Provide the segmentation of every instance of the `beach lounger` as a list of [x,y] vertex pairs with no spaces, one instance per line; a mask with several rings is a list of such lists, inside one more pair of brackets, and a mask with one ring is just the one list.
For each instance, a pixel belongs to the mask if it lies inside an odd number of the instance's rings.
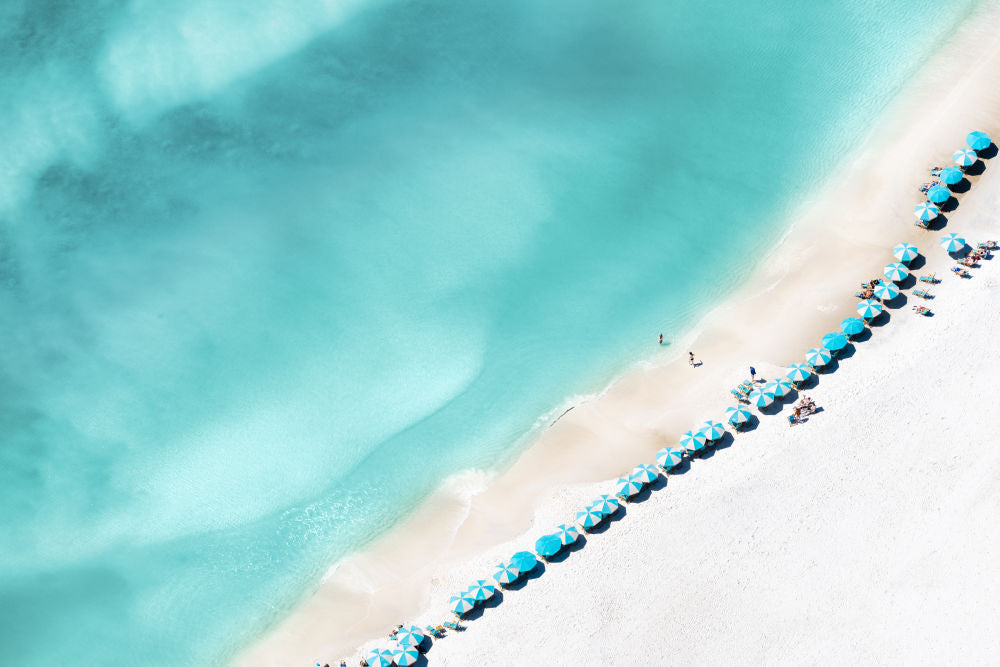
[[459,630],[459,626],[458,622],[450,621],[448,621],[444,623],[444,627],[454,630]]
[[931,314],[930,309],[924,306],[914,306],[913,309],[917,314],[926,316]]
[[923,229],[929,229],[929,222],[920,220],[918,220],[914,222],[915,225]]
[[940,281],[936,277],[936,273],[933,274],[920,276],[919,281],[934,284]]
[[913,294],[924,299],[929,299],[934,297],[927,291],[925,290],[913,290]]

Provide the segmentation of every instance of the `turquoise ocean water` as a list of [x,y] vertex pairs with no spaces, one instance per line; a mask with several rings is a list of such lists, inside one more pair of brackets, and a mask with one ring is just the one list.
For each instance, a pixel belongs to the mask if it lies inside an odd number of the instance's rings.
[[537,420],[572,395],[596,391],[630,362],[654,351],[657,332],[672,340],[744,277],[788,225],[788,213],[864,135],[866,127],[976,3],[965,1],[636,0],[625,4],[596,1],[214,0],[68,2],[15,0],[0,5],[0,514],[0,662],[11,665],[222,663],[282,613],[335,559],[386,527],[451,473],[500,463]]

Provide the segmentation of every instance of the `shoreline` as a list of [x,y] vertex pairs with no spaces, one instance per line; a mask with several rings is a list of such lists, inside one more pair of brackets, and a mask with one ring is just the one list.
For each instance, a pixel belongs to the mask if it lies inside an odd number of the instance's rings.
[[[417,618],[447,599],[449,572],[495,547],[532,531],[536,515],[568,494],[570,487],[605,481],[641,462],[651,462],[656,451],[702,419],[721,418],[723,408],[731,403],[727,389],[743,379],[750,363],[766,378],[792,362],[853,311],[855,286],[892,260],[891,246],[900,241],[916,242],[922,253],[935,254],[939,233],[922,231],[913,225],[912,206],[921,199],[916,189],[931,166],[947,164],[969,130],[981,129],[997,137],[1000,95],[990,90],[990,82],[1000,80],[1000,38],[989,31],[1000,10],[983,8],[975,15],[981,28],[968,19],[934,59],[899,94],[840,170],[797,208],[778,243],[748,281],[703,317],[683,339],[627,370],[596,395],[552,410],[560,413],[550,425],[532,432],[533,441],[507,469],[494,474],[471,471],[449,479],[403,521],[363,549],[334,565],[317,588],[284,621],[237,657],[237,664],[312,664],[318,659],[331,662],[400,623]],[[955,43],[967,39],[988,45],[974,68]],[[971,191],[958,196],[960,206],[948,219],[963,215],[962,201],[973,195],[985,175],[974,177]],[[689,347],[705,365],[692,371],[684,358]],[[826,210],[833,202],[843,207],[837,216]]]

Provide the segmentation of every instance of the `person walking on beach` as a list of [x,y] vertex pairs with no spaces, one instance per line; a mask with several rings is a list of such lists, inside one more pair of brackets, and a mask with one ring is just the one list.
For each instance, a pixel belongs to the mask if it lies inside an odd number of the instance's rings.
[[751,381],[752,383],[755,382],[755,378],[756,372],[754,367],[750,365],[750,369]]
[[689,352],[689,363],[693,368],[695,365],[695,358],[693,352]]

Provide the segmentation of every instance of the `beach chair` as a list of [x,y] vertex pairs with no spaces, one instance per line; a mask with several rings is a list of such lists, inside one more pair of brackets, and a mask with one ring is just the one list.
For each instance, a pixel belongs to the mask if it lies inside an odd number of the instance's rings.
[[457,621],[448,621],[444,623],[444,627],[454,630],[458,631],[460,629],[459,625]]
[[915,220],[914,225],[926,230],[929,229],[929,221]]
[[929,299],[933,298],[931,294],[926,290],[913,290],[913,294],[924,299]]
[[926,316],[931,314],[930,309],[924,306],[914,306],[913,309],[915,313]]
[[919,281],[934,284],[940,281],[936,277],[936,273],[932,273],[932,274],[920,276]]

